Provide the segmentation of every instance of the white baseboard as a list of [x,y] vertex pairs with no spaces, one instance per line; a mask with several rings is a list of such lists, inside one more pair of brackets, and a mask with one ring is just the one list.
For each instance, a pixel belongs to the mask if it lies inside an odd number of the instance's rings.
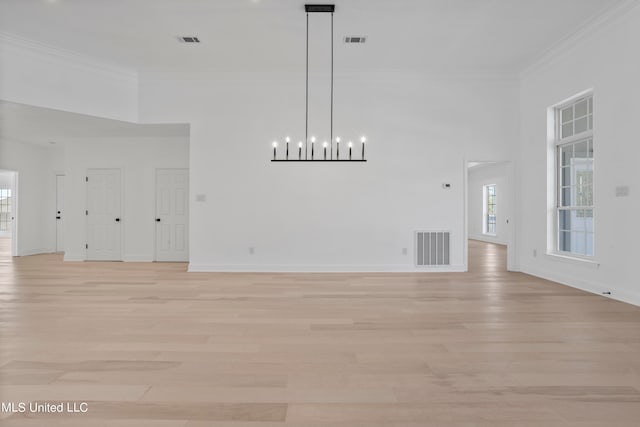
[[[124,262],[153,262],[152,256],[146,255],[125,255],[122,260]],[[79,261],[86,261],[86,255],[81,253],[75,254],[65,253],[64,257],[64,261],[76,262]]]
[[[640,306],[640,293],[626,290],[617,290],[609,286],[593,282],[575,278],[575,277],[554,273],[532,266],[525,266],[521,265],[519,270],[523,273],[538,277],[598,295],[634,305]],[[610,294],[602,294],[605,292],[610,292]]]
[[255,272],[288,273],[286,272],[299,273],[380,273],[387,272],[410,273],[457,272],[462,272],[467,271],[463,265],[416,268],[415,266],[399,265],[392,264],[388,265],[248,265],[222,265],[190,263],[188,269],[189,272]]

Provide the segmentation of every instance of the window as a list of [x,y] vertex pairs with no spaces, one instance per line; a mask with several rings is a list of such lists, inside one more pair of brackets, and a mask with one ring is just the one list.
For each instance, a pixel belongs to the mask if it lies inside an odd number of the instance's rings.
[[11,189],[0,188],[0,232],[5,232],[11,230],[11,216],[12,204]]
[[593,98],[589,94],[556,108],[555,114],[556,126],[555,151],[556,173],[556,250],[561,253],[582,256],[594,256],[594,231],[593,168]]
[[494,184],[483,186],[483,198],[484,202],[483,217],[483,234],[496,235],[496,185]]

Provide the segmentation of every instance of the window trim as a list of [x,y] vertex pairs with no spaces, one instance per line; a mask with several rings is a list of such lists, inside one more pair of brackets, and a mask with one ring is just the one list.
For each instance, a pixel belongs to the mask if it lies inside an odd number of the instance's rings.
[[[594,144],[594,136],[595,120],[593,120],[594,112],[594,96],[592,90],[588,90],[572,97],[571,98],[551,107],[553,120],[553,134],[551,147],[553,151],[554,186],[553,187],[553,238],[552,247],[547,251],[547,255],[555,256],[558,259],[582,261],[596,263],[596,247],[595,243],[596,230],[595,217],[596,219],[595,190],[594,182],[592,179],[592,204],[590,208],[593,213],[592,231],[593,237],[593,254],[589,255],[559,250],[560,242],[560,210],[570,210],[577,206],[561,206],[561,194],[560,187],[561,179],[560,175],[561,167],[561,162],[560,147],[567,145],[571,145],[584,140],[591,140],[592,147]],[[562,124],[562,110],[570,105],[576,104],[583,100],[591,98],[592,116],[592,128],[577,134],[573,134],[565,138],[561,138]],[[592,166],[593,176],[595,176],[595,157],[592,156]]]

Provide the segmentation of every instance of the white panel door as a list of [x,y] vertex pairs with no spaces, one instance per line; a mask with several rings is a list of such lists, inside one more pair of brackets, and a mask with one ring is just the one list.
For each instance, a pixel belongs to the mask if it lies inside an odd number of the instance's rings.
[[119,169],[90,169],[87,173],[87,260],[116,261],[121,260],[121,174]]
[[56,242],[56,252],[64,252],[64,235],[63,231],[64,229],[63,224],[64,212],[63,205],[64,183],[64,175],[56,175]]
[[188,196],[189,192],[188,181],[188,169],[156,169],[156,257],[156,261],[188,261]]

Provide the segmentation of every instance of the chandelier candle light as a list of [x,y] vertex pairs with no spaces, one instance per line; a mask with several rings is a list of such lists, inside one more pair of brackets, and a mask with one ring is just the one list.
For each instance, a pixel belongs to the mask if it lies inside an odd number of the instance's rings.
[[[277,151],[278,141],[273,141],[273,157],[272,162],[295,161],[332,161],[355,162],[366,162],[365,153],[365,145],[366,139],[363,135],[360,139],[361,143],[361,154],[360,158],[353,158],[352,153],[353,142],[348,141],[349,155],[348,159],[340,159],[340,137],[333,138],[334,83],[334,32],[333,17],[335,10],[335,5],[331,4],[305,4],[306,18],[306,88],[305,99],[306,107],[305,122],[304,159],[302,155],[302,151],[303,141],[298,142],[298,159],[293,158],[289,159],[289,146],[290,138],[287,136],[285,140],[286,145],[284,158],[278,158]],[[309,131],[309,13],[331,13],[331,62],[330,85],[330,117],[329,142],[323,141],[323,159],[315,159],[315,144],[316,140],[315,136],[308,137]],[[311,144],[311,154],[309,159],[307,155],[309,141]],[[336,144],[335,155],[335,160],[333,151],[334,139]]]

